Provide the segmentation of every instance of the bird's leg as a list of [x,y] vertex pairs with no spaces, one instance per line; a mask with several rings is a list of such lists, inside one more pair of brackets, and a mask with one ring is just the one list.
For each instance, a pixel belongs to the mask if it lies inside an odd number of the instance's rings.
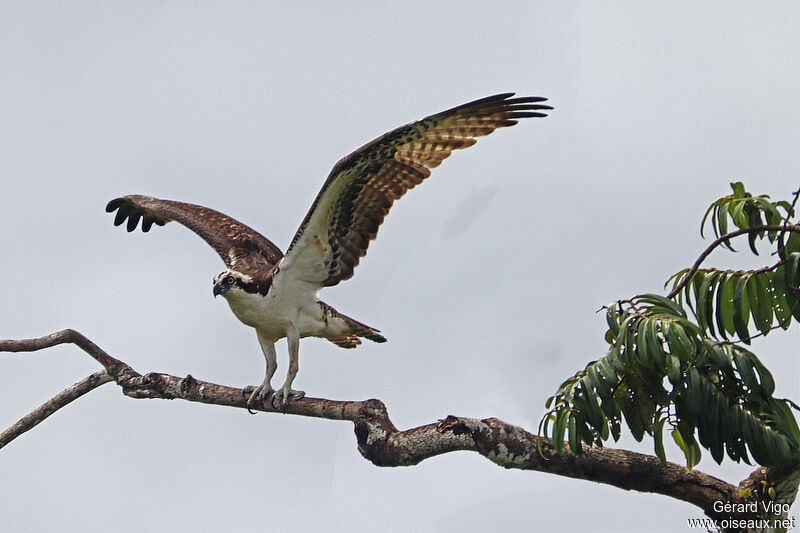
[[266,362],[266,371],[264,379],[260,385],[254,389],[247,402],[248,410],[253,406],[255,402],[267,397],[273,390],[271,386],[271,380],[277,368],[277,357],[274,343],[262,338],[261,334],[257,334]]
[[287,337],[289,356],[289,366],[286,379],[281,389],[277,390],[272,401],[278,400],[285,408],[290,398],[299,399],[306,394],[302,391],[291,390],[291,386],[295,378],[298,371],[299,351],[299,332],[293,324],[287,333]]

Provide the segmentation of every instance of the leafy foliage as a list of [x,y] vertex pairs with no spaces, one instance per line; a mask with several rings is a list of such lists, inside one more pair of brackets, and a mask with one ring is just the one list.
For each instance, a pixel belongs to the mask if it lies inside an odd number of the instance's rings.
[[[786,217],[791,216],[793,209],[791,204],[785,201],[771,202],[768,195],[753,196],[745,190],[744,185],[740,182],[731,183],[733,194],[723,197],[711,204],[704,216],[701,223],[701,236],[703,236],[707,220],[711,222],[715,236],[719,238],[728,233],[728,220],[732,220],[736,227],[743,230],[752,227],[766,225],[779,225],[783,223]],[[771,243],[776,241],[778,231],[760,231],[747,234],[751,251],[758,256],[755,242],[766,235]],[[722,244],[730,250],[735,252],[727,238]],[[784,210],[785,215],[781,215],[779,207]]]
[[602,446],[609,438],[620,439],[623,419],[636,440],[652,435],[656,455],[665,462],[663,430],[669,425],[674,442],[683,452],[690,469],[700,461],[702,447],[720,464],[726,453],[731,460],[750,463],[750,458],[767,467],[800,460],[800,431],[787,401],[774,398],[775,383],[769,370],[755,354],[741,345],[751,343],[751,324],[762,336],[777,328],[787,329],[793,321],[800,321],[800,226],[792,224],[793,203],[769,201],[768,196],[751,196],[741,183],[733,183],[733,194],[713,202],[702,222],[711,217],[718,244],[733,250],[727,237],[727,220],[732,219],[738,235],[748,235],[751,250],[757,255],[756,241],[766,238],[773,244],[780,259],[775,265],[752,271],[689,268],[669,278],[674,290],[668,297],[648,293],[612,303],[606,308],[608,352],[562,384],[546,404],[549,411],[540,423],[539,433],[552,436],[556,453],[561,453],[566,442],[573,453],[581,454],[583,444]]
[[788,261],[782,261],[771,267],[750,271],[732,271],[712,269],[699,269],[687,280],[690,269],[683,270],[671,278],[674,287],[685,281],[684,289],[677,294],[677,302],[690,308],[701,330],[717,340],[739,339],[746,344],[750,344],[750,324],[764,336],[777,327],[788,329],[793,319],[800,321],[800,299],[797,293],[800,258],[800,252],[792,252]]

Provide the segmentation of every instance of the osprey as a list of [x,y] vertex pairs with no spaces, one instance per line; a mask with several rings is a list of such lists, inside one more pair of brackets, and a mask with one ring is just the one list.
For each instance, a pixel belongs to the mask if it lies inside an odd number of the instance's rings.
[[[386,341],[379,331],[340,313],[319,299],[319,290],[350,278],[395,200],[429,176],[431,171],[454,151],[476,144],[476,137],[488,135],[497,128],[515,125],[520,118],[547,116],[542,111],[552,109],[542,97],[511,98],[515,93],[504,93],[477,100],[428,117],[393,130],[365,145],[336,163],[293,238],[285,255],[269,240],[251,228],[219,212],[202,206],[138,195],[132,195],[110,200],[106,212],[118,211],[113,224],[120,225],[127,220],[127,231],[134,231],[141,219],[143,232],[172,221],[181,223],[202,237],[221,257],[227,268],[213,279],[213,294],[223,296],[238,319],[255,330],[266,361],[266,376],[248,398],[248,407],[274,393],[271,400],[286,405],[290,398],[301,398],[305,393],[291,389],[298,370],[299,338],[311,336],[324,338],[343,348],[356,348],[364,338],[381,343]],[[277,368],[275,342],[285,337],[288,343],[289,365],[286,379],[279,391],[272,391],[271,380]]]

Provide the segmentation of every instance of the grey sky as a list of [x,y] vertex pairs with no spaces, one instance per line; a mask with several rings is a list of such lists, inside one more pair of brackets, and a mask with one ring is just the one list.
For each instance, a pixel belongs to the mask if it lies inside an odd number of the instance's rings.
[[[498,418],[535,429],[546,399],[564,379],[604,351],[602,305],[616,298],[660,290],[668,275],[690,264],[706,244],[697,235],[702,210],[739,178],[754,192],[786,197],[800,184],[800,62],[800,10],[795,3],[680,2],[360,3],[1,3],[0,9],[0,272],[0,339],[37,336],[67,327],[76,328],[141,372],[162,371],[237,386],[260,382],[264,364],[254,333],[236,320],[223,301],[212,299],[211,280],[224,266],[204,242],[177,224],[136,235],[115,227],[102,209],[110,198],[135,192],[208,205],[251,225],[285,248],[332,165],[348,152],[397,125],[498,91],[547,96],[556,109],[549,116],[502,130],[446,161],[425,183],[397,204],[353,279],[322,294],[337,309],[382,330],[391,342],[347,352],[319,339],[301,342],[299,387],[310,395],[342,399],[382,398],[399,428],[426,424],[450,414]],[[699,510],[676,501],[538,473],[505,471],[472,453],[449,454],[406,469],[377,469],[359,456],[350,424],[244,412],[181,402],[133,401],[109,384],[58,413],[1,452],[0,529],[7,531],[165,530],[356,531],[474,531],[509,528],[573,531],[682,531]],[[36,354],[0,357],[0,425],[5,426],[55,393],[98,368],[76,348],[60,347]],[[796,329],[756,345],[778,378],[778,395],[799,399]],[[718,468],[707,455],[698,467],[736,483],[752,468],[726,462]],[[711,260],[724,265],[756,264],[719,252]],[[627,439],[620,445],[650,453],[652,446]],[[280,343],[279,376],[287,366],[285,344]]]

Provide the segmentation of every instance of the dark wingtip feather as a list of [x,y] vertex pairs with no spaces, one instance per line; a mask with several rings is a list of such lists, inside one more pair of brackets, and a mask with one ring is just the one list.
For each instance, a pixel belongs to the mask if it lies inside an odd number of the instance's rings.
[[511,112],[507,114],[508,118],[513,119],[521,118],[538,117],[544,117],[548,114],[539,112],[527,111],[522,112]]
[[[522,97],[510,99],[505,102],[507,104],[517,104],[528,103],[543,102],[548,100],[548,97],[532,96],[530,97]],[[512,95],[515,93],[509,93]]]
[[125,198],[116,198],[110,201],[109,201],[105,209],[107,213],[111,213],[112,212],[118,208],[125,202]]
[[510,98],[516,94],[513,92],[507,92],[505,93],[501,93],[489,96],[475,101],[475,103],[490,101],[495,100],[505,100]]
[[125,220],[127,218],[127,214],[125,210],[124,209],[120,209],[117,213],[114,220],[114,225],[117,226],[121,225]]
[[141,213],[132,212],[128,220],[127,227],[127,232],[133,232],[136,228],[141,217]]

